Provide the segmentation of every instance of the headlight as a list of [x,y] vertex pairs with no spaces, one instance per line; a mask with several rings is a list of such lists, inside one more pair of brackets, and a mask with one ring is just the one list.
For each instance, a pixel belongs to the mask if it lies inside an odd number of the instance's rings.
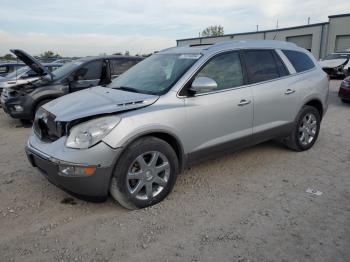
[[106,116],[108,117],[103,117],[92,120],[79,124],[71,129],[70,134],[66,142],[66,146],[72,148],[85,149],[90,147],[98,143],[121,121],[121,118],[117,116]]

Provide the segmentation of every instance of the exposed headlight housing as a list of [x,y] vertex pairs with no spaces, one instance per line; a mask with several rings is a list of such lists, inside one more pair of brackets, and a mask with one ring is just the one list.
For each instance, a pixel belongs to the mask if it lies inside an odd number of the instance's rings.
[[108,116],[95,119],[79,124],[75,126],[70,130],[70,134],[66,142],[66,146],[70,148],[84,149],[89,148],[95,145],[101,141],[114,127],[118,125],[121,120],[121,118],[117,116]]

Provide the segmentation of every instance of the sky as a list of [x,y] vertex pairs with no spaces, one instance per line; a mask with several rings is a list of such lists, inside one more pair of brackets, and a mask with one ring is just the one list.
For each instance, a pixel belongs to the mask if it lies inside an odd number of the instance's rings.
[[176,39],[197,37],[208,25],[223,25],[225,33],[235,33],[251,31],[256,31],[256,25],[259,25],[259,30],[275,29],[277,18],[281,27],[296,26],[306,24],[309,16],[312,23],[324,22],[328,21],[328,15],[350,13],[350,1],[344,0],[266,0],[262,1],[252,0],[218,0],[214,1],[186,0],[93,0],[0,0],[0,56],[9,53],[9,49],[20,48],[34,55],[50,50],[63,56],[84,56],[88,55],[109,54],[128,51],[132,54],[146,54],[176,45]]

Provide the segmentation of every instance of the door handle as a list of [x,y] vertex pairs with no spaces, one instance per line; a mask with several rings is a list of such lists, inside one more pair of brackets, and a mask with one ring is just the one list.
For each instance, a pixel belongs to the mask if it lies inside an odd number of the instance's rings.
[[295,90],[289,89],[287,89],[285,93],[287,95],[295,93]]
[[251,100],[243,99],[239,102],[238,106],[243,106],[247,105],[251,103]]

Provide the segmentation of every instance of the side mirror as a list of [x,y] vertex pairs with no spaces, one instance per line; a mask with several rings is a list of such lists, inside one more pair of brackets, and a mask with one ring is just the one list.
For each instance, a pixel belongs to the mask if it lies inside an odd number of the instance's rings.
[[210,92],[218,88],[217,82],[213,79],[208,77],[197,77],[193,82],[191,87],[189,90],[190,94],[195,95],[193,94],[199,93],[203,93]]

